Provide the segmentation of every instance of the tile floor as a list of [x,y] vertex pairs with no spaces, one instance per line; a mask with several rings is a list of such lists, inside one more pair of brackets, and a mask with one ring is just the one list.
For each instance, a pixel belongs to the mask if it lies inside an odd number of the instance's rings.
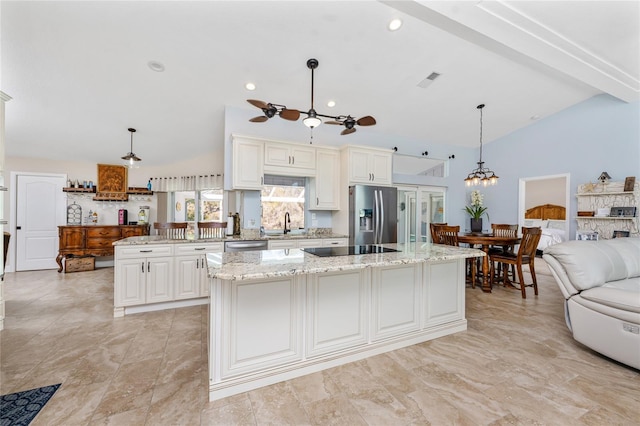
[[538,264],[540,296],[522,300],[519,292],[498,287],[489,295],[467,287],[467,331],[214,402],[207,402],[207,371],[206,348],[207,308],[202,306],[112,318],[112,267],[89,272],[62,274],[52,271],[8,273],[5,278],[6,313],[5,330],[0,333],[0,393],[4,394],[60,382],[62,386],[34,421],[32,425],[255,425],[262,424],[329,425],[494,425],[511,424],[578,425],[636,425],[640,423],[640,372],[602,357],[573,341],[565,325],[560,293],[541,259]]

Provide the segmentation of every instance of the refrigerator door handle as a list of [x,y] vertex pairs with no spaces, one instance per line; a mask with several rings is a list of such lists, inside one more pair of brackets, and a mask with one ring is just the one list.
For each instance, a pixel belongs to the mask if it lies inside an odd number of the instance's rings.
[[376,244],[378,243],[378,234],[380,226],[380,211],[378,199],[378,191],[374,189],[374,213],[375,217],[374,232],[374,239],[373,243]]
[[378,243],[382,245],[383,235],[383,225],[385,222],[384,202],[383,195],[382,191],[379,191],[380,203],[380,225]]

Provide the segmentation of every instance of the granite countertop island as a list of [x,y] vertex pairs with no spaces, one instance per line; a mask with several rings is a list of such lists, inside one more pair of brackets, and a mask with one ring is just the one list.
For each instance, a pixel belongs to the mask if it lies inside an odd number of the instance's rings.
[[480,257],[486,255],[481,250],[455,247],[437,244],[423,243],[421,244],[385,244],[381,246],[398,250],[397,252],[325,257],[319,257],[299,249],[253,251],[230,253],[209,253],[207,257],[209,277],[225,280],[238,280],[261,279],[302,274],[312,274],[326,272],[351,270],[372,267],[397,265],[431,261],[438,261],[460,259],[471,257]]
[[485,256],[481,250],[426,244],[383,244],[384,247],[400,250],[396,252],[319,257],[300,249],[206,254],[209,283],[209,397],[211,401],[404,347],[466,330],[465,307],[465,267],[467,258]]

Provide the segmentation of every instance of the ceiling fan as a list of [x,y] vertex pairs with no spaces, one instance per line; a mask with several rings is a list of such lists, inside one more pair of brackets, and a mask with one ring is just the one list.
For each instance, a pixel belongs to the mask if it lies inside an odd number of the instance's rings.
[[356,119],[349,115],[341,115],[335,116],[320,114],[314,109],[314,71],[318,66],[318,60],[312,58],[307,61],[307,66],[311,71],[311,107],[307,112],[296,109],[290,109],[283,105],[265,102],[260,100],[248,99],[247,101],[254,106],[262,110],[264,115],[258,116],[250,119],[249,122],[264,122],[277,115],[284,119],[292,121],[297,121],[302,113],[308,116],[302,121],[306,126],[312,129],[318,126],[323,122],[320,117],[331,119],[330,121],[326,121],[326,124],[338,125],[342,125],[346,128],[339,134],[346,135],[356,132],[355,126],[371,126],[376,124],[376,120],[371,116],[366,116]]

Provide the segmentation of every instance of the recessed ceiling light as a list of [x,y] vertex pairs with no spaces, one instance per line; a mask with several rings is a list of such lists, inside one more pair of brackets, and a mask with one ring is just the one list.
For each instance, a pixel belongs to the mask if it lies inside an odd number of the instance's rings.
[[394,18],[389,22],[388,29],[391,31],[395,31],[399,29],[402,25],[403,24],[402,20],[398,18]]
[[245,88],[250,91],[252,91],[256,89],[256,87],[254,83],[248,82],[250,83],[246,83]]
[[541,118],[540,116],[536,114],[536,115],[531,116],[530,119],[530,120],[534,120],[534,121],[539,119]]
[[149,61],[147,64],[149,68],[153,71],[158,72],[162,72],[165,70],[165,66],[161,63],[157,61]]
[[336,104],[335,101],[328,101],[327,106],[331,108],[335,107]]

